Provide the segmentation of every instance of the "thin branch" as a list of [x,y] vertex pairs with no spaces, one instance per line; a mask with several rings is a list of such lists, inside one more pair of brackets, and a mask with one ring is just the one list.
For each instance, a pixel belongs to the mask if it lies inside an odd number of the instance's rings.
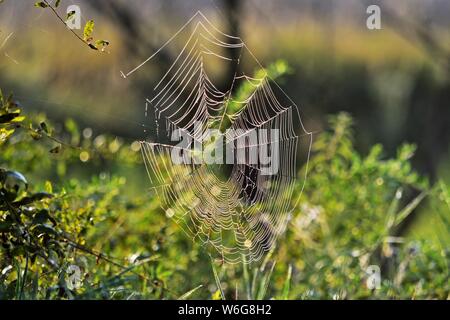
[[[47,0],[43,0],[45,4],[49,7],[60,21],[67,27],[66,21],[61,17],[57,11]],[[84,44],[90,47],[88,43],[78,34],[72,29],[68,28],[72,34]]]

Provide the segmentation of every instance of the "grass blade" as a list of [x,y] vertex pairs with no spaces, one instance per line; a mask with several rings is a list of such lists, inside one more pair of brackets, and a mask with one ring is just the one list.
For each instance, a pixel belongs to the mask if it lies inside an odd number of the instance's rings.
[[396,219],[396,213],[398,209],[403,192],[403,190],[401,187],[396,190],[395,195],[393,200],[392,200],[387,213],[387,221],[386,226],[387,232],[388,234],[390,230],[394,224]]
[[270,283],[270,279],[274,269],[276,262],[273,262],[273,263],[270,269],[264,276],[261,281],[260,286],[258,291],[257,300],[263,300],[267,292],[268,287]]
[[242,256],[243,270],[244,284],[246,292],[247,298],[248,300],[252,300],[251,283],[250,278],[248,265],[246,259],[246,258],[243,254]]
[[429,191],[424,191],[421,193],[406,206],[403,210],[399,212],[395,220],[395,224],[393,225],[397,226],[414,211],[414,210],[422,201],[427,195]]
[[259,273],[259,268],[255,267],[253,273],[251,288],[251,295],[252,299],[254,299],[256,290],[257,281]]
[[16,286],[15,291],[15,298],[16,300],[20,300],[20,290],[22,281],[21,268],[19,263],[15,258],[14,260],[14,264],[16,268],[17,278]]
[[214,263],[213,259],[211,257],[211,264],[215,281],[219,291],[220,291],[221,296],[222,300],[226,300],[224,292],[216,269]]
[[290,289],[291,280],[292,274],[292,265],[289,264],[287,275],[283,288],[282,295],[282,299],[284,300],[288,300]]
[[177,299],[179,300],[186,300],[188,298],[195,292],[199,289],[203,287],[203,285],[200,285],[198,286],[193,289],[192,289],[184,294]]

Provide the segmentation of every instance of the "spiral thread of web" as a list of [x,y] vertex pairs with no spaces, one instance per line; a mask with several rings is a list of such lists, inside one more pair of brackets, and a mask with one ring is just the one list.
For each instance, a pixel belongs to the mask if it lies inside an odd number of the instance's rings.
[[[291,103],[284,104],[280,102],[274,89],[280,88],[266,75],[259,79],[236,73],[228,90],[221,92],[208,75],[205,61],[210,58],[233,63],[238,66],[244,51],[248,51],[250,57],[254,57],[245,44],[239,38],[224,34],[214,27],[203,14],[197,13],[182,29],[195,22],[195,26],[173,63],[154,88],[154,97],[146,99],[146,114],[149,107],[154,111],[155,125],[159,130],[161,118],[168,138],[174,130],[183,129],[192,139],[191,144],[179,151],[185,154],[190,154],[195,143],[202,143],[208,136],[208,129],[220,127],[224,140],[234,145],[236,152],[243,151],[246,161],[234,164],[229,178],[218,177],[210,165],[193,161],[180,164],[171,161],[171,154],[180,146],[156,142],[141,141],[141,149],[146,169],[154,191],[158,194],[166,216],[174,220],[192,239],[200,242],[213,254],[225,262],[232,263],[257,261],[274,246],[277,238],[284,232],[292,211],[292,198],[295,190],[298,138],[294,126],[294,118],[300,116],[297,107]],[[276,156],[271,161],[277,161],[277,171],[271,174],[264,171],[264,164],[259,161],[248,161],[251,155],[260,150]],[[237,100],[232,93],[242,82],[253,87],[252,93],[243,100]],[[237,143],[254,131],[264,130],[270,134],[259,135],[256,143]],[[227,56],[229,50],[239,50],[239,55]],[[143,66],[145,62],[126,75],[133,73]],[[222,123],[228,123],[226,130],[222,130]],[[277,134],[273,135],[271,130],[276,130]]]

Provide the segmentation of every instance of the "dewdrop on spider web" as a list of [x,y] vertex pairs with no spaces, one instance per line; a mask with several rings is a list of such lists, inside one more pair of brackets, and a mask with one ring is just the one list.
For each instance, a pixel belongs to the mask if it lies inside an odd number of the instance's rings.
[[[223,33],[210,22],[201,12],[197,12],[159,49],[145,61],[127,73],[121,72],[125,79],[137,72],[145,72],[146,66],[156,60],[162,50],[170,51],[175,58],[145,97],[145,119],[155,132],[147,137],[157,142],[141,141],[141,151],[152,189],[159,197],[166,217],[174,220],[186,234],[206,248],[211,256],[226,263],[253,262],[260,260],[274,245],[277,239],[285,230],[293,209],[297,204],[306,179],[306,172],[299,184],[297,174],[297,153],[304,151],[302,161],[308,161],[313,135],[306,130],[300,117],[299,109],[265,70],[241,38]],[[223,158],[230,157],[232,164],[223,162],[210,164],[198,160],[205,157],[205,151],[218,156],[210,145],[201,153],[196,152],[196,146],[202,146],[209,136],[209,144],[223,141],[232,146],[234,153],[224,153]],[[225,87],[217,81],[217,70],[235,69],[234,76]],[[241,72],[251,66],[261,69],[263,76],[258,78]],[[185,133],[186,145],[182,145],[179,139],[171,140],[180,129]],[[234,95],[242,85],[249,89],[249,94],[239,98]],[[183,161],[173,162],[173,154],[180,154]],[[270,161],[263,161],[262,154],[270,155]],[[215,128],[215,135],[212,139],[208,134]]]

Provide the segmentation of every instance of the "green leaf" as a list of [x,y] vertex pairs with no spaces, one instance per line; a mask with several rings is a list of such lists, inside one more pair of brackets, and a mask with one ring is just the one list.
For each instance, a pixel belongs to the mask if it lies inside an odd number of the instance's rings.
[[57,146],[49,150],[49,152],[53,154],[57,154],[60,153],[61,149],[61,145],[57,145]]
[[94,28],[95,24],[93,20],[89,20],[85,25],[83,35],[84,40],[87,41],[88,41],[90,37],[91,37],[94,30]]
[[106,40],[98,40],[95,42],[95,46],[98,50],[98,48],[101,48],[102,52],[104,52],[106,47],[109,46],[110,42]]
[[11,113],[8,113],[0,116],[0,124],[10,123],[11,121],[20,116],[20,112],[15,112]]
[[50,220],[50,216],[47,210],[39,210],[41,211],[37,212],[33,218],[32,224],[34,225],[43,224]]
[[61,0],[57,0],[55,3],[55,8],[58,8],[61,2]]
[[15,123],[23,122],[25,119],[25,117],[24,116],[19,116],[15,118],[10,122]]
[[0,128],[0,142],[4,142],[16,131],[13,129],[9,129],[9,130],[4,128]]
[[107,46],[111,43],[109,41],[105,40],[98,40],[94,43],[98,46]]
[[220,290],[217,290],[212,294],[211,299],[215,301],[223,299],[221,297],[221,295]]
[[38,225],[33,226],[31,230],[36,234],[39,236],[44,235],[42,234],[54,235],[58,235],[57,231],[52,227],[48,225],[42,224],[38,224]]
[[41,1],[40,2],[36,2],[34,6],[36,7],[43,8],[47,8],[48,6],[45,2]]
[[14,205],[18,206],[22,206],[31,204],[37,201],[40,201],[46,199],[50,199],[54,197],[52,194],[44,192],[39,192],[41,193],[36,193],[30,196],[22,198],[21,200],[14,202]]
[[45,122],[41,122],[40,124],[40,128],[46,133],[48,133],[48,128],[46,123]]
[[43,137],[42,136],[38,131],[34,130],[32,131],[30,131],[30,135],[33,139],[34,140],[39,140]]
[[78,127],[75,121],[74,120],[69,118],[65,122],[65,127],[69,132],[72,135],[79,135],[79,132]]

